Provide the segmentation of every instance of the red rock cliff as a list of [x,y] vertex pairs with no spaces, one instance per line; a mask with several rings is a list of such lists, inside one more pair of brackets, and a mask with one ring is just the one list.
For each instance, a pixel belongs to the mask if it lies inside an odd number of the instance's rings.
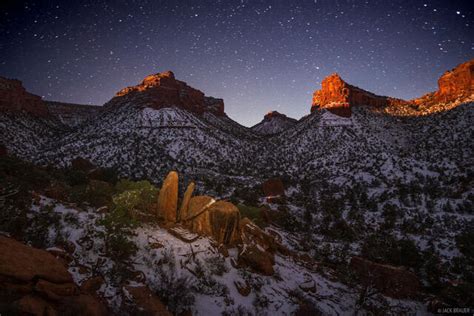
[[21,81],[17,80],[0,77],[0,112],[7,112],[16,113],[25,112],[40,117],[45,117],[49,116],[48,108],[41,98],[42,97],[27,92],[23,86]]
[[119,105],[125,102],[132,102],[135,104],[139,104],[156,109],[173,106],[176,106],[201,115],[205,112],[210,112],[216,115],[221,116],[225,115],[224,110],[224,105],[223,100],[211,97],[206,97],[204,93],[187,85],[186,83],[175,79],[173,72],[168,71],[148,76],[138,85],[125,88],[118,92],[112,100],[105,104],[107,107]]
[[311,110],[312,112],[317,109],[327,109],[333,113],[345,117],[351,117],[351,107],[354,106],[365,105],[377,107],[383,107],[396,102],[403,102],[405,101],[376,95],[372,93],[346,83],[336,72],[322,80],[322,89],[314,91]]
[[426,104],[449,103],[457,101],[462,101],[471,97],[474,92],[474,59],[457,66],[453,69],[446,72],[438,79],[438,90],[411,101],[417,105],[422,104]]

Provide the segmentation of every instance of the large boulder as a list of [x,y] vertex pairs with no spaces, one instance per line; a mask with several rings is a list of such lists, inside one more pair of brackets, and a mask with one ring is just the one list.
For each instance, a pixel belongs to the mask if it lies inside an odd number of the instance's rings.
[[228,245],[236,242],[239,237],[238,231],[239,227],[240,213],[237,207],[230,202],[222,201],[215,201],[212,197],[206,196],[195,196],[190,199],[188,209],[187,216],[182,219],[184,226],[191,230],[193,232],[198,234],[212,237],[220,244]]
[[189,204],[188,208],[187,217],[183,218],[185,226],[197,234],[210,236],[212,233],[210,226],[209,213],[207,211],[210,205],[216,202],[212,197],[208,196],[196,196],[191,198]]
[[167,222],[175,223],[177,219],[178,190],[178,173],[175,171],[171,171],[167,176],[160,190],[158,198],[158,206],[157,204],[158,212],[158,217],[162,218]]
[[172,314],[167,310],[165,305],[161,301],[148,287],[144,286],[125,286],[123,290],[128,300],[127,304],[132,305],[132,310],[142,315],[172,316]]
[[179,211],[178,216],[178,221],[179,221],[188,217],[188,213],[189,205],[193,193],[195,188],[195,184],[196,183],[193,182],[189,183],[185,192],[183,198]]
[[64,265],[51,254],[46,251],[27,246],[13,239],[4,236],[0,236],[0,276],[3,276],[25,282],[36,280],[38,278],[56,283],[66,283],[74,281]]
[[362,283],[368,286],[373,286],[382,293],[387,296],[399,299],[414,298],[416,297],[421,287],[420,281],[414,273],[399,267],[376,263],[360,257],[351,257],[350,267],[358,275]]
[[233,204],[229,202],[223,201],[218,201],[209,206],[208,210],[211,228],[211,234],[214,239],[220,244],[229,245],[236,241],[238,237],[239,222],[240,218],[240,213],[237,207]]
[[283,183],[281,179],[279,178],[271,178],[262,183],[262,188],[265,196],[268,197],[283,196],[285,195],[285,191]]
[[238,256],[238,263],[240,266],[247,267],[258,273],[268,276],[274,275],[274,270],[273,266],[275,262],[274,255],[268,252],[261,249],[255,243],[250,245],[246,245],[240,249]]

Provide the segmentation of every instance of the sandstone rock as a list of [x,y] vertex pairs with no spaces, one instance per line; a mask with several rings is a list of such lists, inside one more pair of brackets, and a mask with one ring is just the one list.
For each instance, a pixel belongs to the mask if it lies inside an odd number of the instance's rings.
[[249,295],[251,291],[251,288],[247,281],[234,281],[234,284],[237,290],[241,295],[245,297]]
[[27,295],[18,300],[13,303],[13,307],[20,315],[24,315],[24,314],[28,315],[43,316],[53,316],[58,315],[53,306],[43,299],[37,296],[33,295]]
[[157,109],[168,107],[175,106],[200,115],[205,112],[209,112],[219,116],[225,116],[223,100],[210,97],[205,97],[202,92],[189,86],[184,82],[175,79],[174,74],[170,71],[169,71],[148,76],[139,84],[135,86],[125,88],[118,92],[114,98],[104,105],[105,108],[110,107],[125,106],[131,102],[152,108]]
[[81,293],[86,294],[90,294],[94,295],[101,287],[104,283],[105,282],[102,276],[95,276],[85,280],[81,285],[80,288]]
[[240,218],[240,213],[237,207],[230,202],[222,201],[217,201],[210,206],[208,211],[210,216],[211,232],[213,238],[220,244],[228,245],[236,241],[238,237],[239,222]]
[[300,289],[301,289],[306,292],[316,293],[316,285],[315,281],[311,279],[312,280],[308,280],[300,284],[299,285]]
[[439,78],[438,83],[439,88],[436,95],[440,102],[449,102],[461,97],[466,97],[471,96],[474,92],[474,59],[473,59],[465,63],[459,65],[452,70],[446,72]]
[[188,210],[188,217],[183,220],[185,220],[185,224],[191,231],[199,234],[204,235],[210,236],[212,232],[210,226],[209,212],[207,210],[215,201],[212,197],[208,196],[195,196],[190,199]]
[[184,224],[193,232],[202,235],[213,237],[217,243],[227,245],[236,241],[239,236],[238,232],[240,215],[238,208],[230,202],[220,201],[215,202],[215,200],[208,196],[197,196],[192,198],[189,203],[188,214],[187,218],[184,219]]
[[474,92],[474,59],[459,65],[453,69],[444,73],[438,80],[438,90],[434,92],[425,95],[419,98],[412,100],[413,104],[427,106],[439,103],[449,103],[458,100],[463,101],[473,96]]
[[268,252],[262,250],[254,244],[250,245],[246,245],[239,251],[238,260],[238,264],[241,266],[248,267],[255,271],[264,275],[270,276],[274,274],[273,265],[275,261],[274,259],[274,255]]
[[421,286],[419,280],[415,274],[402,268],[377,263],[358,257],[352,257],[351,259],[350,266],[353,270],[361,279],[364,284],[373,286],[382,293],[388,296],[399,299],[406,298],[416,298]]
[[195,188],[195,184],[196,183],[193,182],[189,183],[185,192],[184,195],[178,215],[178,221],[179,221],[188,217],[188,215],[189,203],[192,197]]
[[283,196],[285,195],[285,191],[283,183],[281,179],[279,178],[274,178],[266,180],[262,185],[262,188],[265,196],[268,197],[279,196]]
[[52,255],[46,251],[27,246],[13,239],[4,236],[0,236],[0,265],[0,275],[27,282],[36,278],[40,278],[51,282],[60,283],[68,283],[72,282],[72,277],[64,266]]
[[171,171],[167,176],[160,190],[158,198],[158,206],[157,204],[158,212],[158,217],[163,218],[166,222],[170,222],[175,223],[177,219],[178,188],[178,173],[175,171]]
[[311,112],[317,109],[327,109],[331,112],[339,116],[346,117],[350,117],[352,112],[350,107],[364,105],[376,107],[384,107],[396,102],[406,103],[406,101],[376,95],[372,93],[346,83],[342,79],[336,72],[323,80],[321,84],[322,88],[314,92],[313,97]]
[[41,98],[42,97],[27,92],[23,86],[21,81],[17,80],[0,77],[0,112],[17,113],[27,113],[39,117],[50,117],[49,111],[45,103]]
[[131,286],[125,286],[124,291],[128,298],[132,303],[136,305],[137,310],[144,315],[150,315],[171,316],[172,314],[167,310],[165,305],[161,301],[148,287],[144,286],[135,287]]
[[40,279],[35,285],[34,290],[41,295],[48,299],[53,300],[58,300],[65,296],[71,296],[79,294],[79,290],[74,283],[65,283],[57,284],[53,283]]

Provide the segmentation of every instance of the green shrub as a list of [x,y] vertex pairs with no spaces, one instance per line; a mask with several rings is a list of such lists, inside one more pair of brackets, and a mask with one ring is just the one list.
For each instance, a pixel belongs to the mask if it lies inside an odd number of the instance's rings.
[[265,226],[265,223],[262,218],[262,212],[260,208],[258,207],[250,206],[243,204],[238,204],[237,206],[240,212],[242,218],[246,217],[253,221],[256,224],[261,227]]

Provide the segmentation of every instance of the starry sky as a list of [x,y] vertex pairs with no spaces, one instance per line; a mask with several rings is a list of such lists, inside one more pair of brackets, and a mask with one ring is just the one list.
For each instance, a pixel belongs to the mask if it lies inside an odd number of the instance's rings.
[[227,115],[248,127],[260,121],[266,112],[274,109],[297,119],[309,113],[312,94],[325,76],[337,71],[347,82],[375,93],[408,99],[420,96],[436,89],[438,77],[445,71],[474,57],[474,1],[462,0],[359,1],[355,0],[279,0],[275,1],[241,0],[192,1],[188,0],[122,0],[28,1],[0,0],[0,76],[21,79],[28,90],[47,99],[74,103],[103,104],[123,87],[137,84],[147,75],[171,69],[179,79],[211,96],[224,98]]

